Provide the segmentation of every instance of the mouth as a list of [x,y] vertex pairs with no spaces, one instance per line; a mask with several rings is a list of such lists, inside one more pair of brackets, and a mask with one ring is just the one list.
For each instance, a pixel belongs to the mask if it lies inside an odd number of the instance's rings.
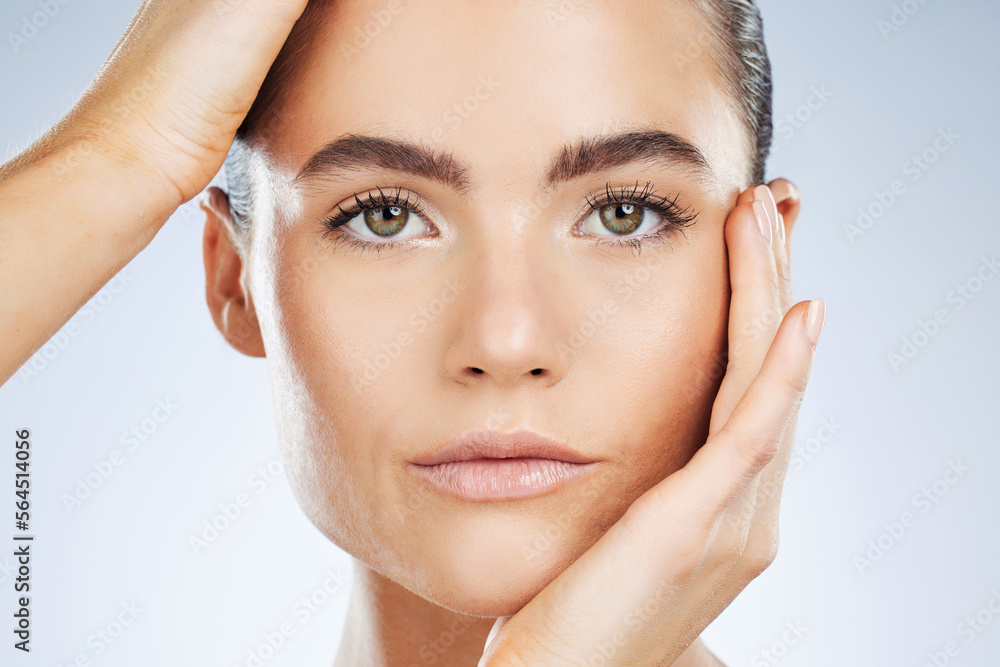
[[435,451],[409,460],[407,466],[413,474],[443,494],[459,499],[476,502],[523,499],[552,493],[596,468],[599,462],[580,453],[561,443],[528,430],[503,433],[494,430],[482,429],[465,433]]

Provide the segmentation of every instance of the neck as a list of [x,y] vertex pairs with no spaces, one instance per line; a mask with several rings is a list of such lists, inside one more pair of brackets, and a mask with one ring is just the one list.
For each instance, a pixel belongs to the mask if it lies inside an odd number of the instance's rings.
[[[334,667],[423,667],[428,664],[437,667],[474,667],[482,656],[486,640],[496,619],[469,616],[450,611],[414,594],[354,559],[354,578],[347,616]],[[725,667],[698,639],[678,659],[672,667]]]
[[496,619],[463,615],[441,607],[414,594],[354,559],[354,579],[345,626],[334,667],[422,667],[426,665],[437,667],[468,667],[476,665],[484,650],[487,637]]

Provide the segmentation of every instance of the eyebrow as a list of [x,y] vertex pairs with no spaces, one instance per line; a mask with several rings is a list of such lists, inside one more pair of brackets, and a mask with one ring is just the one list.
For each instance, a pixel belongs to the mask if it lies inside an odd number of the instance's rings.
[[575,145],[566,147],[550,168],[546,180],[547,187],[619,166],[640,162],[653,162],[665,167],[683,170],[704,181],[714,181],[714,175],[704,154],[691,142],[676,134],[658,130],[634,131],[585,138]]
[[[545,188],[616,167],[639,162],[650,162],[687,172],[703,182],[715,182],[715,176],[702,152],[691,142],[674,133],[658,130],[642,130],[587,137],[572,145],[564,146],[560,154],[553,160],[545,179]],[[449,153],[439,153],[418,144],[404,140],[365,135],[348,134],[327,144],[312,155],[295,178],[296,182],[369,169],[382,169],[405,173],[437,182],[461,192],[470,186],[466,168]]]
[[461,166],[450,154],[441,154],[409,141],[388,138],[354,134],[348,134],[329,143],[313,154],[295,178],[295,182],[321,177],[327,178],[337,174],[378,168],[406,173],[439,183],[458,190],[465,190],[469,185],[465,167]]

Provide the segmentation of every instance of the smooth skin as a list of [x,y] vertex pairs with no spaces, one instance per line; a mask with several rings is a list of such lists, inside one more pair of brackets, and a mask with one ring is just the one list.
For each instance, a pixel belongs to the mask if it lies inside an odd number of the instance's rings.
[[[725,219],[724,235],[732,295],[728,315],[729,354],[725,377],[712,406],[708,441],[687,464],[638,496],[606,532],[512,614],[502,616],[481,665],[574,664],[588,661],[596,647],[610,641],[615,654],[606,664],[718,665],[697,636],[775,556],[780,489],[794,434],[794,424],[823,319],[823,302],[801,302],[789,308],[788,239],[801,205],[798,192],[790,182],[782,179],[742,191]],[[119,270],[147,245],[173,211],[205,189],[223,162],[232,137],[305,2],[219,1],[196,3],[169,1],[145,3],[97,79],[77,106],[45,136],[0,170],[0,280],[11,288],[0,293],[0,375],[5,380]],[[456,617],[373,572],[365,572],[362,582],[373,602],[368,606],[354,599],[338,664],[407,665],[418,647]],[[209,217],[204,239],[209,307],[223,335],[246,354],[264,356],[264,337],[244,334],[259,324],[251,295],[254,278],[237,249],[223,193],[212,189],[203,203]],[[493,619],[476,619],[439,664],[466,664],[481,652]],[[638,626],[622,624],[629,611],[641,610],[657,590],[660,610],[648,612]],[[471,134],[478,130],[473,120],[461,129]]]
[[[730,322],[731,360],[712,413],[711,437],[688,464],[640,497],[606,535],[513,617],[498,619],[481,665],[589,665],[598,655],[613,656],[605,665],[716,664],[710,656],[678,660],[685,648],[747,585],[770,565],[777,552],[779,494],[759,490],[779,488],[787,465],[797,411],[810,373],[816,345],[825,319],[824,301],[802,302],[788,310],[787,250],[782,232],[782,215],[761,234],[753,212],[763,202],[769,213],[768,188],[760,186],[744,192],[726,224],[733,292]],[[761,313],[780,308],[788,311],[776,332],[752,326]],[[784,181],[770,187],[788,188]]]

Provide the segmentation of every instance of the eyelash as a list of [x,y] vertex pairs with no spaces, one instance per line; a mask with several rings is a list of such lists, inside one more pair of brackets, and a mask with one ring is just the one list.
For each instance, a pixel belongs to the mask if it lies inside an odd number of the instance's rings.
[[596,241],[597,245],[611,243],[619,247],[629,246],[639,254],[645,242],[661,243],[666,241],[671,233],[691,226],[697,221],[698,212],[691,212],[690,207],[682,209],[677,203],[678,195],[659,197],[651,189],[653,183],[647,182],[640,192],[637,180],[635,187],[623,186],[618,189],[612,189],[608,183],[604,192],[593,199],[587,198],[591,213],[606,205],[630,203],[652,211],[663,218],[664,222],[651,231],[635,237],[617,237],[600,238]]
[[[678,195],[660,197],[655,195],[650,181],[639,191],[638,180],[634,186],[623,186],[616,189],[607,184],[603,193],[593,198],[586,197],[589,208],[588,215],[606,205],[627,203],[642,207],[661,216],[665,221],[652,231],[636,237],[597,239],[596,245],[611,243],[621,247],[629,246],[640,254],[644,242],[660,243],[665,241],[671,233],[693,225],[699,214],[677,205]],[[379,253],[384,249],[392,249],[399,241],[370,242],[360,239],[348,232],[337,233],[339,228],[365,210],[392,207],[406,208],[428,221],[422,207],[418,203],[410,204],[410,194],[400,200],[401,185],[393,195],[387,195],[378,187],[378,196],[368,193],[362,198],[354,193],[355,205],[345,209],[337,204],[338,212],[323,221],[324,230],[323,239],[335,234],[334,247],[345,244],[362,252],[372,249]]]
[[378,195],[366,194],[364,200],[354,193],[355,205],[346,209],[337,204],[338,211],[322,222],[325,228],[323,235],[325,239],[334,234],[334,249],[342,244],[358,250],[362,253],[366,250],[375,250],[378,254],[384,249],[389,249],[394,247],[400,242],[391,240],[383,242],[369,242],[358,238],[349,232],[338,231],[339,227],[349,222],[359,214],[366,210],[390,207],[406,208],[426,220],[427,218],[422,207],[418,203],[409,204],[410,196],[408,192],[405,199],[400,200],[401,185],[393,196],[387,195],[378,187]]

